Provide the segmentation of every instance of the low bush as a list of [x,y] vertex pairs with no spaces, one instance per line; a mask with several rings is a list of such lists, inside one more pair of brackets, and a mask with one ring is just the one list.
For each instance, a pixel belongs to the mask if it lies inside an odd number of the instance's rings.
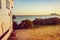
[[34,20],[33,21],[34,26],[46,25],[53,25],[60,24],[60,18],[55,17],[51,18],[41,19],[37,18]]
[[60,24],[60,19],[56,17],[52,18],[50,18],[44,19],[43,23],[44,21],[44,25],[53,25]]
[[18,27],[17,22],[13,21],[13,27],[14,31],[16,29],[18,29]]
[[33,21],[34,26],[38,26],[43,25],[43,19],[39,19],[37,18],[34,20]]
[[55,25],[60,24],[60,18],[55,17],[53,18],[49,18],[43,19],[39,18],[41,19],[37,18],[36,19],[32,21],[27,19],[26,20],[22,20],[20,24],[18,26],[17,24],[14,20],[13,23],[13,28],[16,29],[28,29],[33,28],[44,25]]
[[22,22],[17,26],[21,29],[26,29],[34,27],[33,26],[33,25],[32,21],[31,21],[27,19],[26,20],[22,20]]

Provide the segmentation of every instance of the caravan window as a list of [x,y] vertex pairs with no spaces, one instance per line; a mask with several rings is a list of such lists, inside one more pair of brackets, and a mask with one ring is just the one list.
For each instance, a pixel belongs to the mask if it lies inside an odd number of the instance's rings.
[[0,1],[0,9],[1,7],[1,0]]
[[10,9],[10,4],[9,0],[6,0],[6,8]]

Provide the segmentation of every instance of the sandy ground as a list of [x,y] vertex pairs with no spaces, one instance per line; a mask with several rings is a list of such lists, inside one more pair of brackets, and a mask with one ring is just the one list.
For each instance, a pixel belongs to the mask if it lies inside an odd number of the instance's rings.
[[60,40],[60,26],[52,26],[54,27],[49,27],[37,28],[31,29],[27,29],[15,30],[14,33],[16,35],[15,38],[17,38],[13,40]]

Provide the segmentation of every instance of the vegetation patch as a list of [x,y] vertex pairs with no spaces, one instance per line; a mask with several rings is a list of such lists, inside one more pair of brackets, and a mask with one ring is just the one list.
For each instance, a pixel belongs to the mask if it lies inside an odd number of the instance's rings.
[[38,18],[34,18],[36,19],[32,21],[28,19],[24,20],[22,20],[20,24],[17,24],[14,20],[13,23],[13,28],[16,29],[28,29],[41,27],[48,25],[46,26],[55,25],[59,25],[60,23],[60,18],[54,17],[52,18],[44,18],[46,19]]

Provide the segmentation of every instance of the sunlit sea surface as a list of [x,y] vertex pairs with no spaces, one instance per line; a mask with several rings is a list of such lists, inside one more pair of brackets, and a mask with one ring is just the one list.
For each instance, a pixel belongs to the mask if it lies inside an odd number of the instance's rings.
[[56,17],[60,18],[60,16],[54,15],[50,16],[52,15],[16,15],[16,19],[12,19],[17,22],[17,24],[21,23],[22,20],[28,19],[32,21],[36,18],[43,18],[41,19],[49,18]]

